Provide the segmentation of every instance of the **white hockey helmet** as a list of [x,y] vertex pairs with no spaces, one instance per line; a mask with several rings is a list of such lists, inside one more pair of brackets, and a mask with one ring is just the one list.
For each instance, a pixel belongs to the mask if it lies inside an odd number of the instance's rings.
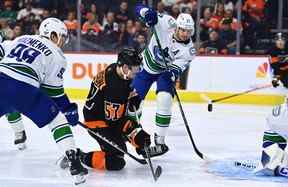
[[61,37],[64,38],[64,42],[65,44],[68,43],[68,33],[66,25],[60,20],[56,18],[52,17],[48,18],[47,18],[41,22],[39,29],[39,35],[42,36],[48,37],[50,40],[51,33],[55,32],[56,33],[58,38],[58,43]]
[[180,13],[177,18],[176,21],[177,28],[181,28],[187,30],[192,30],[191,34],[193,37],[194,31],[194,21],[191,15],[186,13]]

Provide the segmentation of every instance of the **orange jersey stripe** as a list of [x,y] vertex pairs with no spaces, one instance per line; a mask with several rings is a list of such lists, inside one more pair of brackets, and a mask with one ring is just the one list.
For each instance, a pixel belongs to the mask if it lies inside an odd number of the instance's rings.
[[94,128],[103,128],[108,127],[108,126],[105,121],[99,121],[101,120],[97,121],[88,121],[90,122],[85,121],[85,125],[89,128],[93,129]]

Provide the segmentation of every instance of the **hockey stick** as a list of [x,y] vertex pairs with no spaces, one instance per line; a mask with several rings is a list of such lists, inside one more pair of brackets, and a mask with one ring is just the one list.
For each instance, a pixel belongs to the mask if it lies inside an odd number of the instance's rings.
[[249,163],[242,162],[238,161],[234,161],[234,165],[235,167],[239,167],[247,169],[255,169],[257,166],[253,164]]
[[151,159],[149,151],[146,145],[145,144],[144,148],[147,158],[148,164],[150,168],[154,181],[156,182],[162,173],[162,167],[158,165],[156,168],[156,170],[154,170]]
[[206,95],[205,94],[201,94],[202,99],[206,100],[208,103],[208,110],[210,113],[213,109],[213,105],[211,104],[218,102],[229,99],[235,97],[239,96],[252,92],[263,89],[272,87],[272,85],[270,82],[269,84],[265,84],[248,90],[241,92],[230,95],[220,98],[212,100]]
[[[194,150],[196,153],[201,159],[208,160],[208,158],[201,153],[198,149],[194,141],[189,127],[188,124],[185,114],[183,110],[183,109],[179,96],[175,87],[174,85],[173,87],[173,91],[176,97],[181,114],[182,118],[183,118],[187,133],[188,133],[190,139],[193,146]],[[152,32],[155,36],[156,40],[158,46],[162,57],[166,67],[166,70],[170,72],[167,61],[166,61],[163,49],[161,46],[159,38],[157,33],[155,27],[152,27]]]
[[[149,166],[154,180],[156,182],[158,178],[159,178],[162,173],[162,167],[158,165],[156,168],[156,170],[154,170],[154,167],[153,167],[150,155],[148,148],[148,147],[145,143],[144,147],[144,151],[145,151],[148,163]],[[140,121],[138,116],[136,112],[137,111],[135,106],[133,106],[133,108],[134,110],[137,123],[140,124]]]
[[139,163],[144,165],[148,163],[146,161],[145,159],[141,159],[136,157],[127,151],[126,151],[121,148],[115,143],[109,140],[105,137],[96,132],[95,132],[91,130],[81,122],[77,123],[82,127],[89,131],[92,134],[96,136],[110,145],[116,149],[124,154],[128,155],[129,157],[133,159]]

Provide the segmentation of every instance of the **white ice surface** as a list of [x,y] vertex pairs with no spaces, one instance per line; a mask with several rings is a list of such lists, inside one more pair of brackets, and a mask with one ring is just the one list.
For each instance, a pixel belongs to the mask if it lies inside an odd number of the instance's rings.
[[[206,156],[219,160],[218,164],[207,164],[198,157],[193,150],[192,146],[176,103],[173,108],[173,117],[166,142],[171,150],[162,157],[153,158],[154,167],[159,164],[163,168],[163,172],[156,184],[153,180],[148,166],[141,165],[127,157],[125,158],[127,162],[125,167],[122,171],[114,172],[91,170],[85,184],[79,185],[79,187],[123,187],[148,186],[211,187],[225,186],[232,187],[248,186],[275,187],[281,187],[288,186],[288,180],[278,181],[267,179],[259,178],[239,173],[234,175],[234,168],[228,164],[234,160],[252,159],[256,160],[260,155],[262,134],[265,127],[265,117],[272,107],[240,105],[242,106],[214,104],[213,112],[209,113],[206,104],[183,104],[185,113],[195,142],[200,151]],[[38,129],[29,119],[24,118],[25,125],[28,138],[27,143],[28,149],[19,152],[13,144],[13,133],[3,116],[0,120],[0,187],[64,187],[73,186],[68,171],[63,171],[59,169],[55,163],[60,154],[52,138],[48,128]],[[99,149],[97,143],[91,139],[85,130],[78,126],[73,129],[77,145],[85,151],[89,151],[95,149]],[[144,128],[152,134],[154,129],[154,123],[155,103],[146,103],[144,108],[143,115],[141,120]],[[130,153],[137,155],[132,147],[128,146]],[[83,104],[79,103],[81,112]]]

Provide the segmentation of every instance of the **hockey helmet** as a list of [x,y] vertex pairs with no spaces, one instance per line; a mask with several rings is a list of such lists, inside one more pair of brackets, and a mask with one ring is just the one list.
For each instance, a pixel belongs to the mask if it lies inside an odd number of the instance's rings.
[[65,44],[68,43],[68,33],[66,25],[60,20],[56,18],[50,17],[51,18],[47,18],[41,22],[39,29],[39,35],[42,36],[48,37],[50,40],[51,33],[53,33],[53,32],[57,34],[58,39],[60,39],[60,37],[64,38],[64,42]]
[[285,42],[286,39],[284,35],[282,35],[284,34],[280,32],[276,34],[275,40],[284,40]]
[[136,50],[133,48],[125,48],[121,50],[118,55],[117,64],[121,66],[125,64],[129,66],[129,67],[134,66],[140,66],[142,62],[143,59],[141,53],[140,53]]
[[180,14],[179,14],[176,20],[176,22],[177,28],[181,28],[187,30],[192,30],[191,35],[192,37],[194,33],[194,21],[191,15],[186,13],[182,13]]

